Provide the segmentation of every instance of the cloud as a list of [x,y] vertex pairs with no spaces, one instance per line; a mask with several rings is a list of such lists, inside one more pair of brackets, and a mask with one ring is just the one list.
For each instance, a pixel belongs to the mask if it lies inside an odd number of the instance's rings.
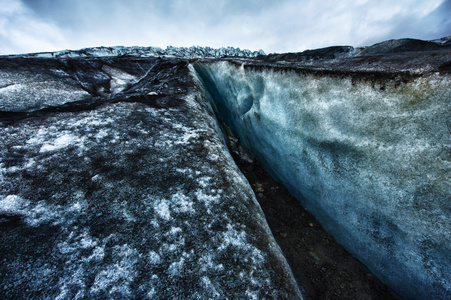
[[42,21],[37,18],[31,10],[18,1],[10,1],[0,0],[0,53],[16,53],[38,51],[45,49],[53,49],[65,43],[64,35],[57,27],[46,21]]
[[232,46],[254,50],[263,49],[267,52],[278,52],[297,51],[340,44],[359,46],[367,45],[387,39],[406,37],[431,39],[451,34],[450,14],[451,0],[397,0],[380,0],[376,2],[367,0],[320,1],[312,0],[215,0],[165,0],[137,0],[133,1],[117,0],[0,0],[0,53],[10,53],[72,49],[94,46],[134,45],[167,47],[167,45],[180,46],[198,45],[215,47]]

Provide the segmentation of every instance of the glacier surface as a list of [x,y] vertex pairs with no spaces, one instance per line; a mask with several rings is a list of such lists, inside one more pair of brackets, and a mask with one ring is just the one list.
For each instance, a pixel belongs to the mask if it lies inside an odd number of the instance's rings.
[[[270,66],[230,60],[194,64],[197,72],[202,79],[220,119],[225,123],[244,148],[293,193],[336,239],[368,266],[372,271],[403,297],[415,299],[447,299],[451,294],[451,198],[451,123],[451,79],[449,74],[434,71],[426,72],[417,68],[405,73],[391,73],[380,69],[376,72],[366,62],[353,64],[354,72],[342,67],[338,61],[336,69],[318,68]],[[383,65],[386,58],[372,58],[373,65]]]
[[[238,299],[302,299],[301,293],[288,265],[272,235],[252,189],[231,158],[221,136],[209,103],[198,87],[186,62],[178,60],[141,59],[91,60],[24,60],[16,57],[1,61],[2,81],[25,85],[10,95],[3,93],[0,99],[0,290],[1,299]],[[35,82],[49,82],[48,89]],[[71,91],[81,91],[68,97]],[[55,86],[62,90],[58,94]]]
[[450,38],[437,41],[402,40],[390,41],[363,48],[339,46],[294,53],[268,55],[234,48],[211,48],[101,47],[0,57],[0,288],[2,298],[42,298],[46,299],[103,298],[129,299],[136,298],[190,298],[303,299],[299,287],[268,226],[251,188],[233,161],[226,147],[226,141],[234,140],[290,190],[344,246],[401,296],[407,299],[449,299],[451,287],[451,232],[450,85],[451,63]]

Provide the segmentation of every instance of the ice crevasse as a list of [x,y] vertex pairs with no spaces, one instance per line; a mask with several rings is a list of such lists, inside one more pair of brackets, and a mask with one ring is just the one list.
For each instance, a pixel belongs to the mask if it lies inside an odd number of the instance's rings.
[[408,299],[445,299],[451,297],[451,179],[451,117],[451,78],[446,74],[432,73],[400,79],[396,77],[369,78],[366,74],[349,72],[340,74],[297,71],[293,69],[263,68],[228,61],[196,62],[193,67],[207,90],[218,116],[228,127],[244,148],[251,154],[278,180],[284,184],[335,238],[399,294]]

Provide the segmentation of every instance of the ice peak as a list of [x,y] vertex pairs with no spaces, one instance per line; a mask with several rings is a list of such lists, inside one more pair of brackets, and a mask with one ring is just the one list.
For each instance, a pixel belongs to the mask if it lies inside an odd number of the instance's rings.
[[99,47],[85,48],[78,50],[65,50],[54,52],[49,52],[35,53],[20,55],[18,56],[29,57],[56,58],[95,57],[118,57],[122,56],[143,57],[167,57],[190,58],[212,58],[235,57],[256,57],[259,55],[265,55],[264,50],[252,51],[246,49],[242,50],[239,48],[229,47],[216,48],[196,46],[186,47],[179,47],[169,46],[164,50],[158,47],[140,47],[136,46],[128,47],[121,46],[109,47],[101,46]]

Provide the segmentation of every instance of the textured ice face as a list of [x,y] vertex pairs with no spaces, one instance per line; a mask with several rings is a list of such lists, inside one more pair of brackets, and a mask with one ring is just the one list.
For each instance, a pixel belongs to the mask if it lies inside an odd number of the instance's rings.
[[[270,232],[261,210],[249,185],[237,168],[223,143],[206,99],[192,87],[192,92],[172,97],[165,106],[150,100],[146,103],[117,101],[92,108],[63,112],[48,112],[0,126],[0,241],[0,293],[5,298],[41,298],[64,299],[83,298],[158,299],[181,298],[203,299],[210,298],[301,298],[300,292],[288,266]],[[133,79],[116,70],[102,69],[116,78]],[[139,88],[145,89],[144,78]]]
[[206,65],[196,65],[196,69],[204,81],[220,115],[243,145],[266,166],[268,170],[287,186],[336,238],[398,292],[412,298],[446,298],[451,288],[451,264],[449,239],[451,235],[450,202],[451,180],[451,162],[449,158],[451,135],[449,119],[451,93],[449,76],[433,74],[404,82],[393,80],[370,81],[351,73],[345,76],[299,74],[294,71],[277,71],[270,68],[254,69],[225,62],[219,62]]

